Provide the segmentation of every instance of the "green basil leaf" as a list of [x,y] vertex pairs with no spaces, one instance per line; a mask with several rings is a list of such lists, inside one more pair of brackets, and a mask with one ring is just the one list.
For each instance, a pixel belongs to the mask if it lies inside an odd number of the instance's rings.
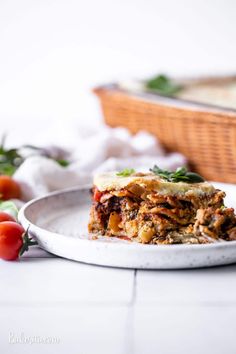
[[187,172],[186,174],[186,178],[187,176],[191,181],[193,183],[198,183],[203,182],[205,181],[203,177],[196,173],[191,172]]
[[172,182],[176,183],[180,182],[191,183],[200,183],[205,181],[203,177],[198,174],[193,172],[189,172],[186,168],[187,167],[180,167],[175,170],[177,171],[169,171],[160,169],[158,166],[154,165],[155,166],[149,170],[163,179],[169,182]]
[[135,174],[135,170],[133,169],[129,169],[127,168],[121,171],[116,173],[117,176],[123,177],[127,177],[133,174],[134,172]]

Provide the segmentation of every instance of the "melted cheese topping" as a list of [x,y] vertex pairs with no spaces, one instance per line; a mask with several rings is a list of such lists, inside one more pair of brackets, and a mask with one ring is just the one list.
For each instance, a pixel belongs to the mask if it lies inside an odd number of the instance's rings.
[[197,183],[190,183],[180,182],[176,183],[163,180],[158,176],[154,174],[150,173],[142,174],[134,174],[128,177],[117,176],[115,171],[97,175],[94,178],[94,184],[100,192],[106,191],[119,190],[124,189],[128,189],[133,185],[139,185],[147,190],[160,193],[158,194],[178,195],[182,195],[187,193],[194,194],[199,196],[201,195],[210,194],[214,193],[215,189],[212,185],[207,182]]

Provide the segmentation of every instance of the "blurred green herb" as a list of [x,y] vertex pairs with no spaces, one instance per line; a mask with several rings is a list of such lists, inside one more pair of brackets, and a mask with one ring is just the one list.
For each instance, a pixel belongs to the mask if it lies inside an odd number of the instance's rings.
[[133,174],[134,172],[135,174],[135,170],[133,169],[129,169],[127,168],[121,171],[116,173],[117,176],[126,177],[127,177]]
[[25,148],[28,148],[36,151],[42,156],[44,156],[52,159],[57,162],[60,166],[65,167],[66,167],[71,163],[67,160],[62,158],[58,158],[51,156],[49,152],[46,151],[46,149],[32,145],[31,145],[27,144],[29,145],[24,145]]
[[18,210],[14,202],[10,201],[0,201],[0,211],[3,211],[9,214],[15,218],[17,221],[18,211]]
[[23,161],[23,157],[19,154],[17,149],[6,149],[5,146],[5,141],[6,137],[4,134],[0,147],[0,174],[5,174],[10,176],[13,174]]
[[179,92],[183,87],[180,85],[175,84],[171,79],[164,75],[159,75],[146,81],[145,85],[147,89],[152,91],[158,94],[166,96],[173,96]]
[[63,167],[66,167],[70,164],[68,160],[62,159],[55,159],[56,162]]
[[185,167],[180,167],[175,170],[177,171],[172,171],[164,170],[160,169],[157,165],[154,165],[154,166],[150,171],[159,176],[163,179],[168,181],[169,182],[173,182],[178,183],[176,182],[196,183],[200,183],[205,181],[203,177],[198,174],[193,172],[189,172]]
[[[0,147],[0,175],[7,175],[12,176],[20,165],[24,162],[24,158],[20,153],[20,149],[16,148],[8,149],[5,146],[6,135],[4,135],[1,142]],[[36,151],[43,156],[45,156],[52,159],[57,162],[57,163],[63,167],[65,167],[69,165],[69,161],[65,159],[61,159],[53,158],[53,157],[46,154],[44,149],[42,148],[30,145],[29,145],[22,146]]]

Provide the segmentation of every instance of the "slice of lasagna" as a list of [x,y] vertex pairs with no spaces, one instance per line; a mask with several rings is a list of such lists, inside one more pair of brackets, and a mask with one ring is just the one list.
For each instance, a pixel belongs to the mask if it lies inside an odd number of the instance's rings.
[[162,174],[159,169],[149,173],[136,173],[132,171],[128,173],[118,173],[114,172],[97,175],[94,179],[93,200],[88,228],[91,234],[119,237],[143,243],[160,244],[170,244],[183,243],[196,244],[236,240],[236,218],[233,209],[224,207],[224,201],[225,193],[216,189],[210,184],[183,169],[184,173],[176,174],[169,172]]

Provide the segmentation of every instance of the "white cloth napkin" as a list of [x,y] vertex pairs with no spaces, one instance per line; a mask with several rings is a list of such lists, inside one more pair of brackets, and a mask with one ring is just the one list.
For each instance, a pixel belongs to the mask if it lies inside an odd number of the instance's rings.
[[60,166],[56,161],[39,155],[29,156],[15,173],[14,177],[21,185],[23,197],[25,201],[38,197],[52,191],[92,183],[92,178],[95,173],[115,170],[121,170],[125,168],[133,168],[139,171],[146,171],[155,164],[162,168],[173,169],[186,164],[186,160],[184,156],[178,153],[166,154],[154,136],[146,132],[140,132],[133,136],[124,128],[110,128],[106,126],[102,126],[95,131],[91,129],[82,129],[78,134],[78,138],[76,144],[70,148],[70,152],[62,149],[53,147],[47,147],[47,151],[54,155],[58,154],[71,162],[69,166],[65,167]]

